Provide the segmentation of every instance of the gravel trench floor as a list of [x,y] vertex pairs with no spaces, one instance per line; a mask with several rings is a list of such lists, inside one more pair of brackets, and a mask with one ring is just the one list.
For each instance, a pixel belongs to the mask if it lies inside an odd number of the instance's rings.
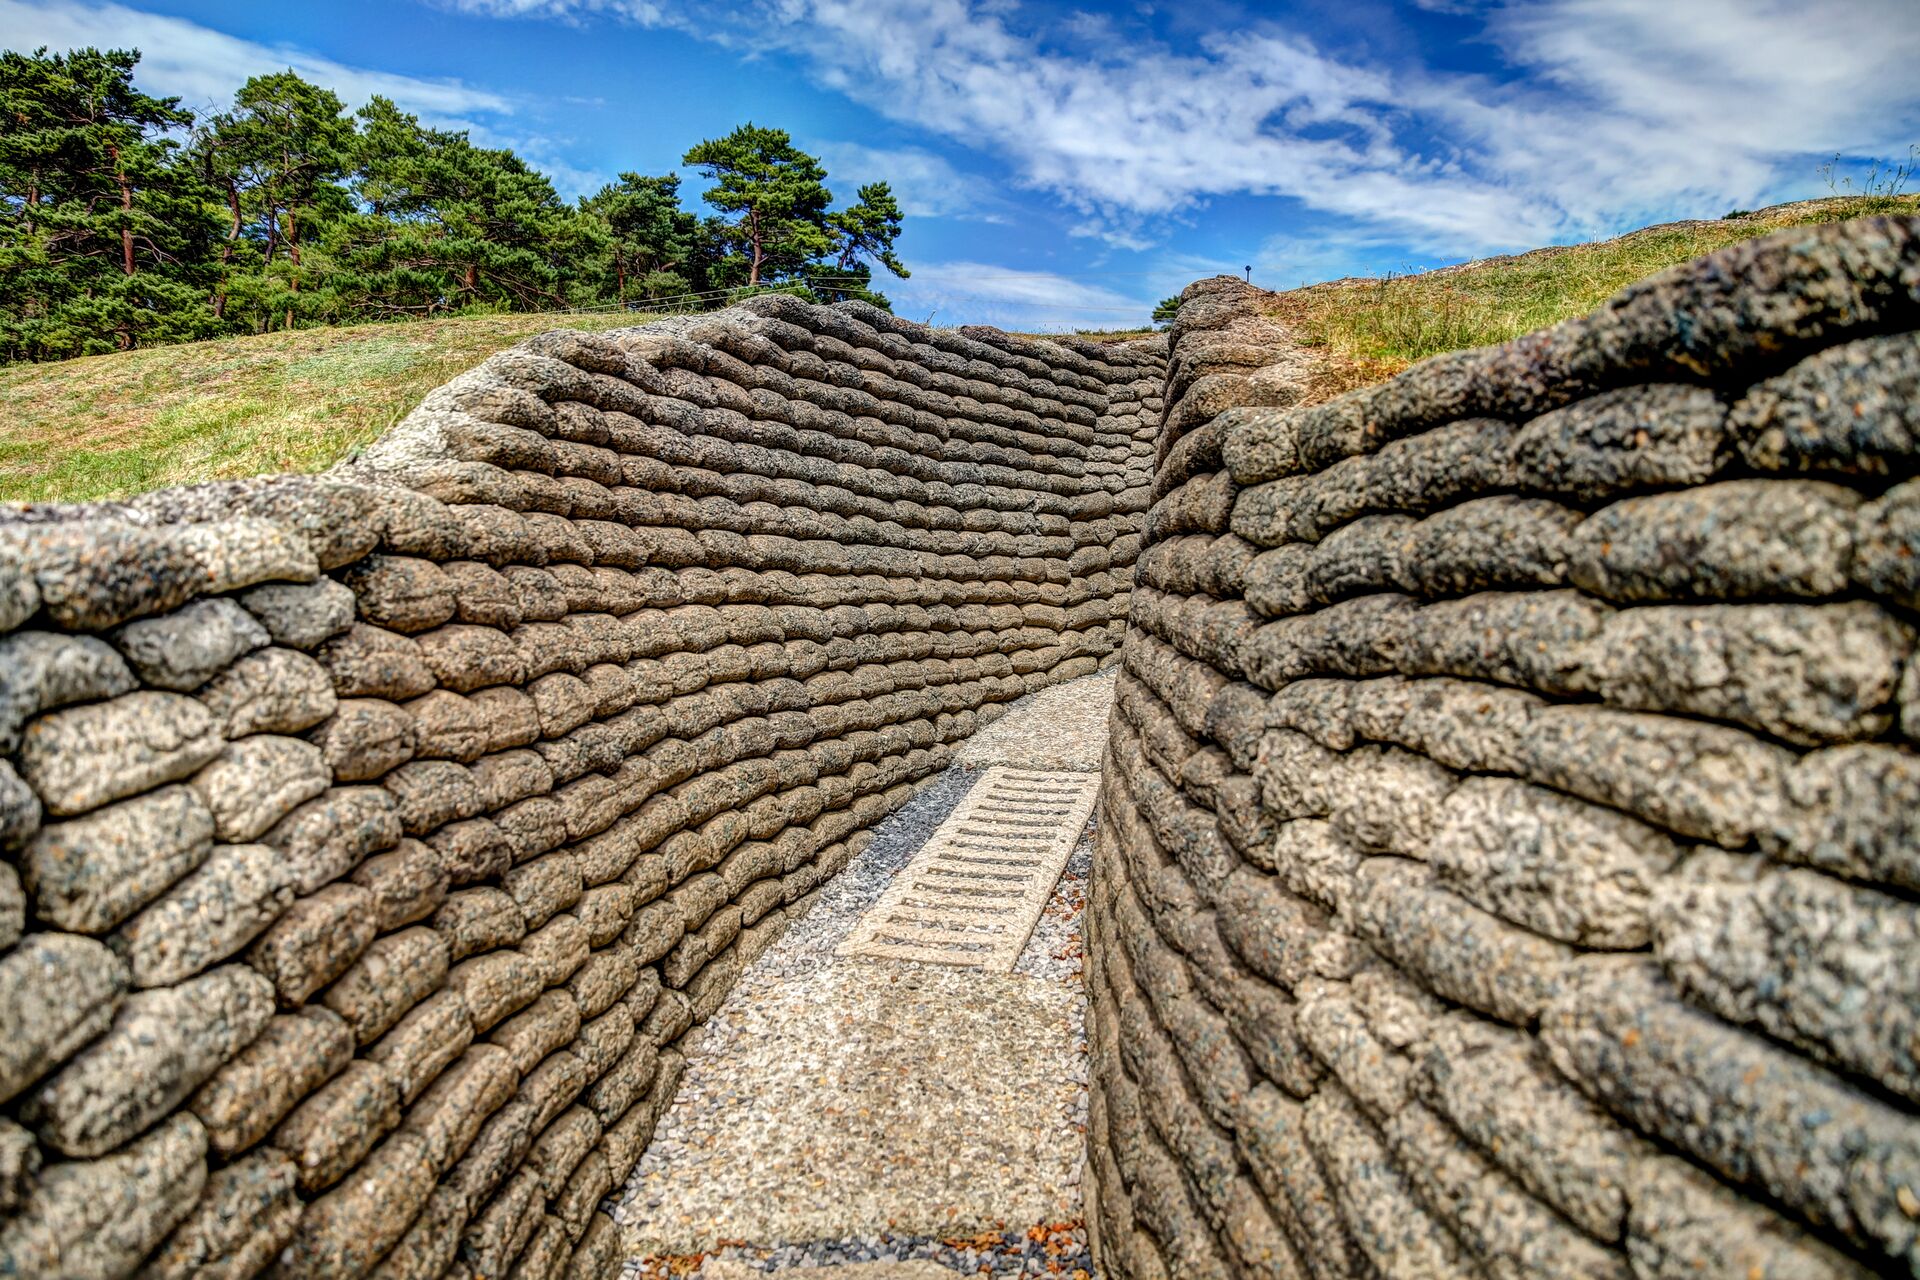
[[[1081,1206],[1088,1077],[1080,926],[1092,854],[1090,823],[1011,974],[833,954],[853,926],[991,764],[1086,769],[1097,767],[1114,677],[1106,671],[1028,697],[970,742],[961,762],[875,829],[873,844],[824,888],[815,906],[749,968],[713,1018],[689,1036],[687,1067],[678,1095],[613,1210],[629,1250],[629,1278],[698,1275],[704,1259],[711,1276],[920,1260],[966,1275],[1088,1277],[1093,1271]],[[988,733],[1000,744],[975,751]]]

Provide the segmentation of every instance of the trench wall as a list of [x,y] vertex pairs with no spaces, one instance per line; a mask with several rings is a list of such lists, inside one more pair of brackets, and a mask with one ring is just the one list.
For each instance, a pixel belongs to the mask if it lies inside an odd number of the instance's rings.
[[1383,386],[1296,408],[1301,356],[1244,285],[1224,278],[1189,287],[1172,335],[1165,425],[1111,732],[1089,927],[1093,1042],[1090,1168],[1101,1273],[1106,1277],[1833,1277],[1920,1274],[1920,666],[1914,661],[1920,539],[1920,221],[1899,218],[1796,231],[1726,250],[1628,289],[1592,315],[1490,349],[1430,359]]
[[861,306],[819,309],[776,297],[698,319],[594,336],[555,332],[520,345],[434,393],[397,429],[338,472],[164,491],[116,507],[13,509],[0,525],[0,1276],[591,1277],[615,1275],[624,1252],[600,1202],[625,1180],[676,1086],[679,1040],[885,816],[1015,697],[1110,661],[1119,648],[1160,413],[1165,347],[1018,342],[994,331],[936,332]]

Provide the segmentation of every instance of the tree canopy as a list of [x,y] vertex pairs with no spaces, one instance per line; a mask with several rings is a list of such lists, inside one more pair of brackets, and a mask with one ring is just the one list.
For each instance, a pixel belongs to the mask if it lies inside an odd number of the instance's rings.
[[902,280],[911,274],[892,248],[903,224],[901,212],[887,182],[861,185],[856,203],[836,211],[821,161],[796,147],[786,131],[748,123],[723,137],[702,141],[686,153],[681,163],[696,168],[715,185],[702,194],[705,202],[721,212],[709,225],[723,254],[714,265],[717,277],[754,288],[770,284],[797,285],[812,295],[832,299],[862,297],[886,306],[885,298],[870,289],[872,266],[877,263]]
[[550,181],[509,150],[474,147],[465,133],[430,129],[386,99],[377,96],[361,112],[358,154],[349,185],[356,206],[333,224],[330,242],[337,300],[351,313],[383,319],[464,310],[544,310],[565,308],[586,292],[575,287],[582,272],[574,251],[583,243],[597,244],[597,230],[559,198]]
[[0,53],[0,361],[61,358],[234,333],[448,314],[580,308],[720,305],[744,291],[783,288],[825,300],[859,297],[887,304],[870,286],[876,268],[907,277],[895,247],[903,223],[899,205],[884,180],[859,186],[856,201],[836,208],[825,167],[782,130],[750,123],[688,149],[682,163],[707,177],[706,216],[682,206],[680,175],[630,172],[571,203],[535,168],[511,150],[478,146],[462,131],[435,128],[380,96],[351,112],[336,94],[285,69],[250,77],[227,106],[198,120],[175,99],[149,96],[136,87],[137,50]]
[[747,285],[758,286],[766,276],[782,275],[831,253],[834,243],[825,226],[831,194],[825,184],[826,172],[818,160],[795,147],[785,130],[763,128],[747,122],[723,138],[702,141],[683,155],[682,164],[696,168],[717,184],[702,194],[705,201],[722,212],[715,230],[728,255],[745,258]]
[[216,316],[225,317],[238,283],[248,319],[261,326],[277,315],[291,328],[302,305],[303,250],[346,205],[338,183],[353,163],[357,135],[339,97],[287,71],[250,78],[237,93],[233,108],[210,118],[193,136],[201,176],[223,197],[229,220],[221,253],[222,281],[211,302]]
[[174,99],[144,95],[131,84],[138,53],[89,49],[52,56],[43,48],[30,55],[11,51],[0,54],[0,302],[0,352],[10,359],[59,357],[206,336],[220,327],[200,301],[211,280],[215,226],[206,218],[200,185],[168,133],[193,119]]
[[714,246],[697,216],[680,208],[678,175],[652,176],[624,173],[581,203],[583,210],[600,221],[606,232],[604,253],[605,269],[612,274],[612,291],[616,301],[649,300],[684,295],[692,291],[696,280],[707,280],[712,274]]

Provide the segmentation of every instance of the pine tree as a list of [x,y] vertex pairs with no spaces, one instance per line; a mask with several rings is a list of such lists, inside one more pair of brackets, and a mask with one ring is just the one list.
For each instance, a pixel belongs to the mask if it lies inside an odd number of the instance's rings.
[[884,266],[896,277],[906,280],[911,273],[893,252],[893,245],[902,227],[902,213],[886,181],[862,185],[858,190],[858,203],[828,216],[828,224],[839,234],[838,265],[844,269],[853,269],[869,258]]
[[339,97],[289,71],[252,77],[237,92],[233,108],[212,118],[196,137],[203,173],[223,198],[229,220],[221,261],[227,273],[212,303],[216,314],[224,314],[235,288],[253,297],[255,329],[278,322],[291,329],[308,275],[303,257],[308,245],[320,238],[321,225],[347,211],[347,193],[339,184],[352,162],[357,135]]
[[723,138],[703,141],[684,154],[682,164],[699,168],[715,184],[702,197],[723,215],[713,226],[726,248],[745,262],[748,287],[785,276],[833,251],[834,241],[825,223],[832,196],[825,184],[826,172],[817,159],[794,146],[787,132],[746,123]]
[[878,263],[899,279],[910,278],[910,271],[892,250],[904,220],[898,205],[885,181],[860,186],[856,204],[828,215],[826,223],[837,242],[835,264],[839,277],[815,288],[830,298],[860,298],[890,310],[887,298],[871,289],[872,263]]
[[534,310],[566,306],[582,249],[592,253],[592,229],[558,198],[550,182],[510,151],[474,147],[464,132],[433,130],[378,96],[360,114],[363,125],[352,188],[363,207],[343,220],[332,247],[341,271],[338,287],[375,319],[466,310]]
[[203,300],[211,272],[215,228],[208,216],[208,193],[191,168],[176,161],[177,144],[163,133],[189,126],[193,117],[174,100],[141,94],[131,82],[137,51],[84,49],[52,56],[43,47],[31,54],[0,52],[0,353],[11,359],[49,359],[208,336],[219,327]]
[[705,287],[704,241],[698,217],[679,208],[677,175],[650,176],[622,172],[619,179],[580,201],[581,212],[606,228],[604,273],[610,274],[613,300],[624,305],[631,299],[648,300],[687,294]]

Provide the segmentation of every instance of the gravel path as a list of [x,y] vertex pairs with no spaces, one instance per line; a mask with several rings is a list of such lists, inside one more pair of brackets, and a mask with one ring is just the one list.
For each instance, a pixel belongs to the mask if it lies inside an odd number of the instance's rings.
[[1091,836],[1082,836],[1012,974],[833,955],[851,927],[969,790],[980,766],[1001,762],[972,749],[994,733],[1008,762],[1029,768],[1091,768],[1097,765],[1112,688],[1112,673],[1100,673],[1027,698],[970,743],[967,758],[876,828],[872,845],[822,890],[815,907],[752,965],[712,1019],[692,1037],[681,1089],[613,1211],[628,1244],[631,1276],[687,1275],[709,1253],[755,1272],[917,1258],[973,1276],[1090,1274],[1080,1199],[1086,1108],[1086,1048],[1080,924],[1091,857]]

